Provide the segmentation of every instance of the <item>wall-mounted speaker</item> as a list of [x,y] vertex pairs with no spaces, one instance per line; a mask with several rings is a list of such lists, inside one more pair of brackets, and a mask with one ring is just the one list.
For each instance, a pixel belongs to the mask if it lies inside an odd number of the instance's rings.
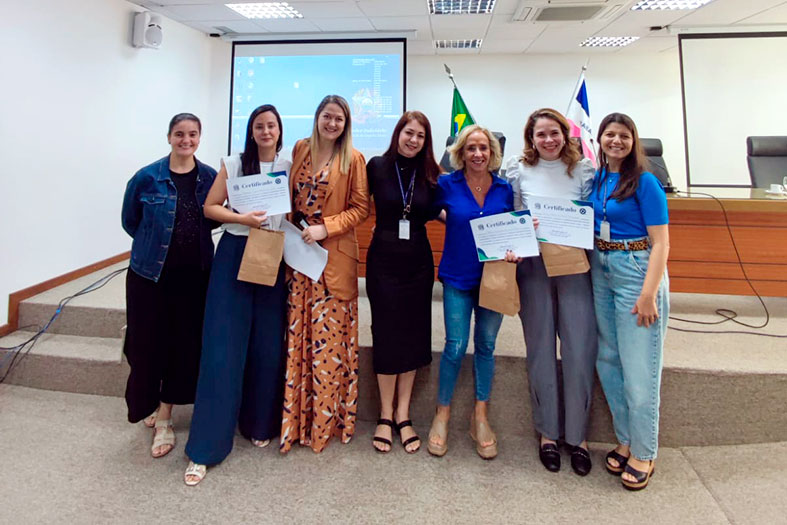
[[135,15],[134,20],[132,44],[135,47],[159,48],[163,39],[163,33],[161,25],[161,17],[155,14],[148,12],[140,12]]

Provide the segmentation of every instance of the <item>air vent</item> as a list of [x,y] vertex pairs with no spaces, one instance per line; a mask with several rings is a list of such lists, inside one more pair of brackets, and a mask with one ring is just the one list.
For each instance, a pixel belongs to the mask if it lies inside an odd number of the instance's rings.
[[534,19],[540,22],[567,21],[584,21],[594,18],[605,7],[601,5],[594,5],[592,6],[577,6],[555,7],[546,7],[541,9],[536,15]]
[[224,26],[214,26],[214,29],[218,32],[225,34],[236,33],[231,28]]
[[435,40],[434,43],[435,48],[440,49],[476,49],[481,47],[482,39],[461,39],[457,40]]

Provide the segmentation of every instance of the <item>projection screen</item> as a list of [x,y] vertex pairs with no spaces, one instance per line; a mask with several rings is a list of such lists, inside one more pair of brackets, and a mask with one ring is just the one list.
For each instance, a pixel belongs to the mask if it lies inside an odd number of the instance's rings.
[[680,35],[679,40],[684,109],[688,183],[694,186],[750,186],[746,157],[746,137],[762,135],[787,135],[787,51],[787,33],[708,34]]
[[261,104],[273,104],[282,116],[284,147],[289,150],[297,140],[311,135],[315,109],[326,94],[339,94],[347,100],[351,108],[353,145],[368,158],[382,153],[387,149],[393,129],[405,106],[405,81],[406,59],[405,39],[372,39],[364,40],[235,42],[233,48],[229,151],[236,153],[243,150],[248,117],[252,110]]

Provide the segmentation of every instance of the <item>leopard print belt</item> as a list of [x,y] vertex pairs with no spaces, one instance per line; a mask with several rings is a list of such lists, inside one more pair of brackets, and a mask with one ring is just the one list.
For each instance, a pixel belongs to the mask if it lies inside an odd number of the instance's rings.
[[634,251],[647,250],[649,247],[649,241],[647,238],[633,241],[619,242],[610,242],[597,238],[595,240],[596,248],[600,251],[620,250],[627,251]]

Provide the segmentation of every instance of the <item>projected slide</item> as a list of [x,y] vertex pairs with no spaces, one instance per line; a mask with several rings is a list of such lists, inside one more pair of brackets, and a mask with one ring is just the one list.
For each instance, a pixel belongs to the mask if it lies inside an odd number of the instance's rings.
[[[241,151],[244,145],[244,136],[249,114],[260,104],[269,103],[276,106],[282,116],[285,148],[291,148],[297,140],[311,135],[315,109],[326,94],[338,94],[346,98],[351,108],[353,145],[367,156],[379,154],[387,149],[392,131],[403,110],[402,56],[398,54],[359,54],[355,53],[333,54],[263,54],[265,46],[255,45],[252,54],[247,50],[236,54],[233,66],[233,80],[231,132],[231,149],[233,153]],[[323,44],[324,52],[329,52],[332,44]]]

